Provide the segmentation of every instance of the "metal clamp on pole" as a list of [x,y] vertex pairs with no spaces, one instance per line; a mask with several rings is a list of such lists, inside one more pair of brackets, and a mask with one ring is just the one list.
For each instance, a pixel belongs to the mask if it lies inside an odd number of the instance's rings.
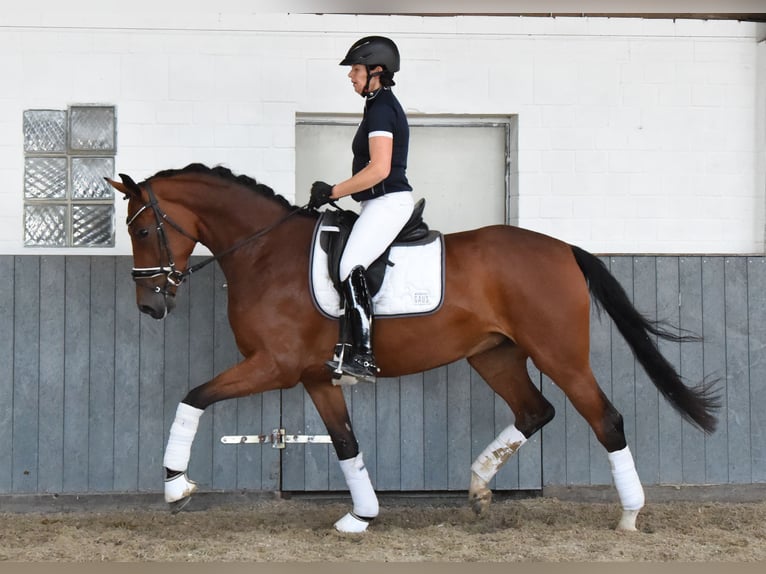
[[287,434],[284,428],[278,428],[272,430],[270,434],[255,435],[227,435],[220,438],[222,444],[258,444],[271,443],[273,448],[284,449],[287,443],[314,444],[331,444],[331,439],[329,435],[313,435]]

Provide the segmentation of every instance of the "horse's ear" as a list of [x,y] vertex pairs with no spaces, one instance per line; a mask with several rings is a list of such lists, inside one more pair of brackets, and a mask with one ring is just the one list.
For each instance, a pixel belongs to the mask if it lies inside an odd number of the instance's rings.
[[122,182],[117,182],[107,177],[103,178],[115,189],[124,194],[126,199],[133,197],[140,200],[141,194],[140,188],[129,175],[119,173]]

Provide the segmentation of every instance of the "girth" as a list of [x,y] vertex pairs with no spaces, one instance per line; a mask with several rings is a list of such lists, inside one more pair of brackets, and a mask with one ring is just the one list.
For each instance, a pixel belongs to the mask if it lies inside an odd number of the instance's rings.
[[[325,210],[317,225],[333,228],[337,227],[338,231],[320,234],[320,246],[328,254],[328,271],[333,284],[336,290],[341,294],[341,283],[339,277],[339,263],[352,228],[359,215],[351,210]],[[389,260],[390,249],[393,245],[414,244],[429,238],[429,228],[423,219],[423,213],[425,205],[425,198],[421,198],[416,202],[411,216],[391,245],[367,268],[366,273],[367,282],[370,293],[373,297],[380,290],[387,267],[392,264]]]

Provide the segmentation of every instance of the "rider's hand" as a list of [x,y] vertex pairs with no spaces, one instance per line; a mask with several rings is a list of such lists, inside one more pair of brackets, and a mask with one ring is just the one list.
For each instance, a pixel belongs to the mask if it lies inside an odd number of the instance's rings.
[[332,199],[331,197],[333,186],[321,181],[317,181],[312,184],[309,204],[308,205],[309,209],[316,209],[327,203]]

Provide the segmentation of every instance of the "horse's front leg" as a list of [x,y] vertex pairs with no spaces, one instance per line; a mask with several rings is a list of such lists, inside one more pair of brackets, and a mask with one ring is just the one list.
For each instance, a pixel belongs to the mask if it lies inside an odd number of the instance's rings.
[[379,514],[379,503],[363,460],[363,455],[359,450],[357,441],[354,435],[343,394],[340,387],[332,385],[328,379],[318,382],[304,382],[304,386],[309,394],[331,437],[343,473],[352,498],[353,510],[333,524],[337,531],[347,533],[360,533],[366,531],[369,524]]
[[176,415],[171,427],[163,461],[166,476],[164,487],[165,500],[171,505],[171,509],[174,513],[180,511],[188,502],[191,496],[197,489],[196,483],[188,478],[187,473],[192,445],[197,431],[199,420],[206,408],[216,402],[227,399],[240,397],[290,386],[286,376],[279,372],[274,362],[266,354],[256,354],[218,375],[213,379],[191,390],[177,407]]
[[197,489],[196,483],[188,479],[187,472],[191,448],[197,431],[199,420],[204,410],[193,407],[182,401],[178,406],[175,417],[171,427],[163,461],[165,469],[165,479],[164,490],[165,500],[170,506],[173,513],[180,511],[189,501],[191,496]]

